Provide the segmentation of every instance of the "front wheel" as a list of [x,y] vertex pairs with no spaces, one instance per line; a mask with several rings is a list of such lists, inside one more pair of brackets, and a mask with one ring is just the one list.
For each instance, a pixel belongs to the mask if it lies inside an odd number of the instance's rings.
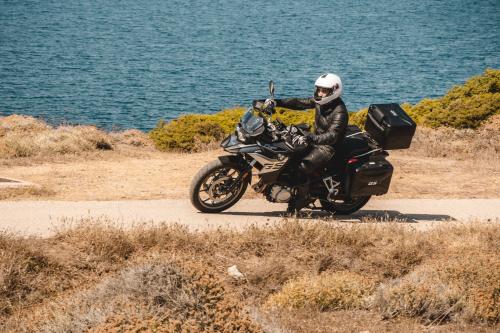
[[371,196],[362,196],[364,197],[351,198],[353,199],[336,200],[333,202],[324,199],[320,199],[320,203],[323,209],[335,214],[342,215],[348,215],[354,213],[360,209],[370,200]]
[[204,213],[217,213],[225,210],[234,205],[243,195],[248,185],[247,177],[252,175],[244,175],[241,166],[235,161],[229,161],[223,162],[218,159],[204,166],[193,178],[190,188],[190,196],[191,202],[195,208]]

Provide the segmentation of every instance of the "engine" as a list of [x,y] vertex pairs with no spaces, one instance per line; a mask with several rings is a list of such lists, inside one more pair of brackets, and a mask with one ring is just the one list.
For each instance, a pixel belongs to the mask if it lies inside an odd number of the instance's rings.
[[292,196],[292,191],[290,187],[284,185],[278,184],[274,184],[269,186],[266,190],[266,199],[272,202],[283,203],[287,203],[291,200]]

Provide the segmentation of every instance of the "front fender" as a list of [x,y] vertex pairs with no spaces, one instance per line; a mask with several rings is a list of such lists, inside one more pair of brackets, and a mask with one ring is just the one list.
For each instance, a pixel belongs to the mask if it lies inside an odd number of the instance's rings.
[[243,179],[249,183],[251,182],[252,168],[246,160],[241,157],[237,155],[222,155],[224,156],[219,156],[218,159],[224,164],[234,164],[238,165],[241,169],[242,170],[244,170],[243,175]]

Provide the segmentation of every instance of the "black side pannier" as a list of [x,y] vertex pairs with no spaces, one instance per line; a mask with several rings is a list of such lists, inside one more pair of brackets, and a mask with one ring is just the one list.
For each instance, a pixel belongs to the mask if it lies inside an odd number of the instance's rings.
[[369,161],[364,163],[351,170],[349,180],[350,195],[353,197],[373,195],[381,195],[387,193],[388,191],[392,176],[393,171],[393,167],[386,159],[379,159],[381,160]]
[[367,118],[365,124],[365,130],[380,146],[383,150],[400,149],[410,148],[409,147],[416,129],[416,125],[415,123],[398,104],[392,103],[394,104],[373,104],[369,106]]

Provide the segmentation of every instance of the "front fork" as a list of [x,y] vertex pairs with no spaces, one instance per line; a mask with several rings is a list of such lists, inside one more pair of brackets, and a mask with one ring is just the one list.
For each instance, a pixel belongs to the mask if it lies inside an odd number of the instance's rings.
[[232,160],[236,162],[240,167],[242,171],[234,183],[230,186],[229,190],[232,190],[234,186],[235,186],[241,182],[239,181],[245,181],[249,183],[250,185],[251,181],[252,171],[253,165],[257,161],[253,160],[252,162],[248,163],[241,155],[237,156],[233,155],[226,155],[224,156],[220,156],[219,159],[223,162]]

